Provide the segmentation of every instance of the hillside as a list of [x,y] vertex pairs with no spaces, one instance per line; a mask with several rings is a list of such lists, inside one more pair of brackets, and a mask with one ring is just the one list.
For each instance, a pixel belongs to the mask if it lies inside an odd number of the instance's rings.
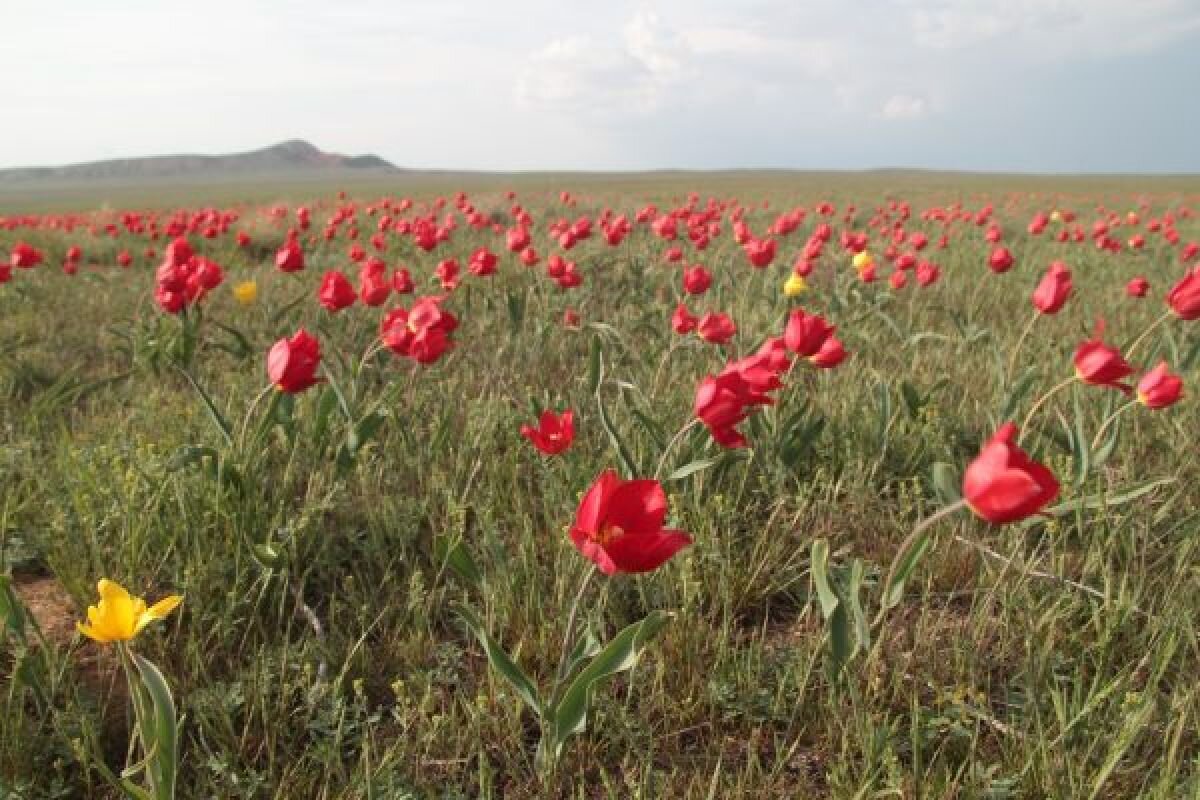
[[108,160],[63,166],[0,169],[0,183],[107,181],[137,181],[149,179],[203,179],[244,174],[264,175],[275,174],[329,172],[340,170],[396,170],[394,166],[375,155],[348,156],[325,152],[303,140],[291,140],[248,152],[222,155],[199,155],[191,154]]

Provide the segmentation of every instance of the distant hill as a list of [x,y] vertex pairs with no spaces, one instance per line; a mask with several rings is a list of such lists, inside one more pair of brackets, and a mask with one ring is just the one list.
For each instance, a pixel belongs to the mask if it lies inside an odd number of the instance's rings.
[[242,174],[257,175],[281,175],[291,173],[315,174],[342,170],[393,171],[398,169],[380,157],[373,155],[348,156],[325,152],[303,140],[290,140],[261,149],[248,152],[224,155],[173,155],[109,160],[62,166],[0,169],[0,183],[107,181],[131,182],[162,179],[204,179]]

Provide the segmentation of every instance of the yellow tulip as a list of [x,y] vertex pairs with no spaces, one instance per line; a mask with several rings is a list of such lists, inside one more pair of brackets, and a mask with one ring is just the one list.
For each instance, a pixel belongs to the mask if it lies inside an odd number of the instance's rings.
[[1062,221],[1063,218],[1061,212],[1055,209],[1050,216],[1051,220],[1057,223]]
[[254,303],[257,297],[257,285],[255,281],[249,280],[237,284],[232,287],[233,294],[238,303],[244,306],[250,305]]
[[785,296],[790,297],[796,297],[805,291],[807,287],[804,277],[796,273],[792,273],[784,284],[783,289]]
[[873,258],[869,252],[863,251],[854,255],[852,262],[853,266],[860,271],[871,267],[874,262]]
[[183,598],[178,595],[171,595],[148,607],[142,598],[132,597],[126,589],[112,581],[101,579],[97,586],[100,597],[98,605],[88,607],[87,613],[89,624],[77,623],[77,628],[81,633],[99,643],[106,643],[131,640],[152,621],[163,619],[181,603]]

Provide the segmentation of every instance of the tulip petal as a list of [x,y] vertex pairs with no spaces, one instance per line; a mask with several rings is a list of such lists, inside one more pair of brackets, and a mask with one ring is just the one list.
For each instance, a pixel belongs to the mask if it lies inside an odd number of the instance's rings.
[[627,573],[643,573],[655,570],[681,550],[692,543],[691,537],[686,533],[674,530],[661,530],[648,534],[628,534],[615,539],[606,546],[607,553],[620,571]]
[[648,479],[639,479],[626,482],[615,489],[609,499],[608,508],[603,521],[608,524],[617,526],[629,534],[648,534],[658,532],[661,528],[666,515],[666,497],[661,485],[657,481]]
[[581,502],[576,515],[575,528],[586,534],[595,534],[599,529],[610,495],[622,483],[614,470],[608,469],[591,486]]

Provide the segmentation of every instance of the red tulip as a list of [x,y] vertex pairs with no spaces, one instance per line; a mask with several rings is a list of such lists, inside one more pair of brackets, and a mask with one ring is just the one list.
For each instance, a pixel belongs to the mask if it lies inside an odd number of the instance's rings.
[[807,358],[816,354],[833,333],[836,328],[819,315],[806,313],[801,308],[791,312],[784,334],[784,338],[787,348],[801,357]]
[[918,284],[922,287],[926,287],[936,283],[940,276],[940,268],[935,264],[928,261],[920,261],[917,266],[916,271],[916,276]]
[[1056,261],[1051,264],[1047,273],[1043,278],[1033,293],[1033,304],[1042,314],[1055,314],[1064,306],[1072,291],[1072,279],[1070,271],[1061,261]]
[[498,261],[497,256],[485,247],[480,247],[473,252],[468,264],[468,270],[474,275],[482,277],[491,275],[496,272],[496,266]]
[[1037,513],[1058,496],[1059,484],[1053,475],[1046,467],[1031,460],[1016,444],[1016,426],[1011,422],[1005,424],[983,447],[980,453],[965,471],[963,482],[963,494],[969,508],[978,516],[994,524],[1003,524],[1023,519]]
[[672,329],[679,334],[686,334],[692,332],[697,327],[697,318],[690,313],[686,306],[680,303],[672,315],[671,322]]
[[458,262],[453,259],[447,259],[438,263],[435,269],[435,274],[441,283],[442,287],[445,291],[453,291],[458,285],[460,280],[459,273],[460,268]]
[[569,329],[578,329],[580,326],[580,315],[575,309],[569,308],[565,308],[563,314],[563,326]]
[[371,258],[366,261],[360,270],[359,283],[359,295],[365,306],[376,307],[383,304],[391,292],[391,283],[386,272],[386,266],[384,262],[376,258]]
[[422,364],[430,364],[436,361],[453,345],[448,336],[457,328],[458,322],[454,315],[441,308],[442,296],[419,298],[410,310],[400,307],[392,310],[382,319],[380,335],[384,345],[398,355],[409,357]]
[[1184,320],[1193,320],[1200,319],[1200,264],[1175,284],[1167,295],[1167,302],[1175,315]]
[[759,240],[751,239],[742,246],[752,266],[756,268],[766,268],[775,258],[777,245],[775,239],[765,239]]
[[843,344],[835,336],[831,335],[825,340],[818,352],[807,358],[817,368],[830,369],[841,364],[847,356]]
[[747,440],[735,427],[748,417],[753,406],[771,403],[769,398],[753,391],[737,371],[723,373],[717,377],[706,376],[697,389],[694,401],[694,414],[708,429],[716,442],[726,448],[738,448],[746,446]]
[[1125,290],[1127,295],[1131,297],[1140,298],[1145,297],[1149,289],[1149,284],[1145,277],[1138,276],[1130,280],[1126,286]]
[[892,273],[889,279],[889,284],[893,289],[898,291],[904,288],[907,283],[907,275],[903,270],[898,269]]
[[1006,247],[996,247],[989,256],[988,265],[991,270],[996,273],[1002,273],[1007,271],[1014,265],[1014,259]]
[[269,352],[267,358],[267,372],[272,383],[281,391],[295,394],[303,391],[321,381],[315,374],[320,362],[320,342],[301,328],[291,339],[282,339],[276,342]]
[[13,248],[10,255],[10,266],[18,268],[32,268],[43,262],[43,255],[40,251],[24,242],[18,242]]
[[415,287],[410,273],[408,269],[401,267],[394,272],[392,279],[392,287],[394,292],[398,294],[409,294],[413,292]]
[[1074,356],[1074,362],[1077,378],[1090,385],[1111,387],[1129,393],[1132,389],[1128,384],[1120,383],[1122,379],[1133,373],[1133,369],[1117,350],[1104,344],[1100,338],[1103,333],[1103,323],[1099,323],[1094,338],[1079,345]]
[[566,410],[560,416],[549,410],[544,410],[540,416],[538,427],[523,425],[520,430],[521,435],[530,441],[538,450],[547,455],[557,455],[569,448],[574,439],[573,410]]
[[509,229],[506,233],[506,248],[512,252],[517,253],[524,251],[530,245],[530,235],[527,229],[523,227],[516,227]]
[[318,299],[320,304],[329,311],[334,313],[353,305],[357,299],[357,295],[353,286],[342,272],[335,270],[329,270],[323,276],[318,291]]
[[712,280],[711,274],[702,266],[698,265],[683,270],[683,289],[687,294],[696,295],[700,295],[707,291],[711,284]]
[[1183,383],[1180,377],[1169,373],[1167,364],[1164,360],[1156,367],[1146,374],[1137,384],[1136,397],[1138,402],[1150,409],[1160,409],[1168,407],[1176,403],[1182,397]]
[[580,503],[570,533],[571,540],[583,556],[593,562],[606,575],[621,573],[644,573],[656,569],[693,541],[686,532],[662,528],[667,509],[665,492],[656,480],[623,480],[612,470],[607,470],[591,486]]
[[284,272],[297,272],[303,270],[305,266],[304,254],[298,243],[294,240],[289,240],[276,252],[275,259],[276,268]]
[[705,314],[697,323],[697,335],[702,339],[708,342],[719,345],[727,343],[737,331],[736,326],[732,319],[726,314],[717,312]]

